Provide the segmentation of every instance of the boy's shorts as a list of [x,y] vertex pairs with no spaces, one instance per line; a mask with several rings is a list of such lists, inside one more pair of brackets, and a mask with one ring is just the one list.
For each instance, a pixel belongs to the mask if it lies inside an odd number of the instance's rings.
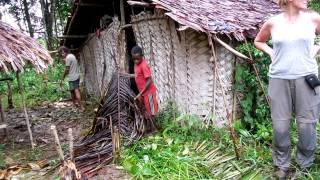
[[79,84],[80,82],[78,78],[77,80],[73,81],[69,81],[69,90],[72,90],[79,89]]
[[152,91],[150,92],[149,92],[143,95],[143,99],[146,110],[150,115],[156,115],[158,111],[158,104],[156,96],[156,91]]

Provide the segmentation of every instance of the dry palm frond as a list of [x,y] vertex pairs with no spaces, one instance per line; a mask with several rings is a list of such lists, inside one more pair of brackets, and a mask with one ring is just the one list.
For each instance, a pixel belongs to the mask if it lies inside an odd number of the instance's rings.
[[27,62],[31,63],[38,72],[42,72],[47,66],[47,64],[51,64],[53,61],[47,50],[40,45],[32,38],[24,34],[20,31],[16,30],[4,22],[0,21],[0,68],[5,71],[11,70],[16,71],[23,71],[23,67],[25,66]]
[[74,163],[72,161],[68,160],[64,162],[63,161],[63,165],[60,169],[59,172],[61,176],[61,179],[64,180],[79,180],[81,179],[81,175],[77,170]]
[[[127,145],[142,137],[148,130],[153,130],[154,126],[154,120],[150,117],[144,115],[143,105],[135,101],[134,102],[135,93],[131,90],[129,79],[123,76],[119,76],[119,82],[118,79],[117,73],[114,73],[105,96],[100,103],[93,125],[89,133],[81,142],[81,143],[75,146],[74,155],[77,168],[79,168],[81,172],[90,176],[99,164],[109,164],[113,159],[112,138],[110,126],[117,126],[123,142]],[[118,109],[118,102],[120,107]],[[118,92],[118,86],[119,88],[119,95]],[[117,110],[120,109],[120,112]]]
[[203,158],[203,164],[210,169],[211,172],[216,179],[238,179],[249,172],[249,171],[253,169],[254,165],[250,164],[249,162],[241,161],[237,161],[235,156],[227,154],[227,153],[222,151],[219,147],[215,147],[211,148],[209,143],[205,141],[201,142],[196,142],[191,146],[194,147],[194,151],[201,155]]

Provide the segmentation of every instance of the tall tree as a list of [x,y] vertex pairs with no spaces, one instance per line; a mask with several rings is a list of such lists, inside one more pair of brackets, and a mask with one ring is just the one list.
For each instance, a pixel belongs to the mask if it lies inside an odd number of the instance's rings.
[[23,6],[24,17],[25,17],[28,27],[30,36],[33,37],[34,37],[34,29],[31,23],[31,20],[29,10],[29,6],[27,1],[26,0],[22,0]]
[[7,11],[13,16],[17,23],[17,24],[21,30],[26,31],[30,34],[31,37],[35,37],[34,36],[35,23],[37,23],[39,18],[37,17],[36,16],[32,9],[35,5],[36,4],[36,0],[0,0],[0,5],[3,5],[1,6],[7,5],[8,7]]
[[54,21],[55,0],[40,0],[41,8],[42,9],[43,21],[45,28],[47,44],[47,46],[49,50],[53,50],[54,48],[53,30],[54,23],[55,19]]

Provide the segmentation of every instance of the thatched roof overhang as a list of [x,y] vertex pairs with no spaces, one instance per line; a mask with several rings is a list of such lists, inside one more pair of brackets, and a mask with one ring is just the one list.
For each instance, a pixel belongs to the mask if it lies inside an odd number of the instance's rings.
[[23,71],[24,66],[29,63],[34,67],[37,72],[43,72],[47,65],[52,63],[53,61],[48,51],[34,40],[34,39],[24,34],[20,31],[15,29],[6,23],[0,21],[0,71]]
[[165,14],[182,25],[196,30],[204,32],[208,32],[216,34],[223,34],[234,37],[239,41],[244,40],[245,36],[255,35],[260,25],[264,22],[267,17],[274,15],[280,12],[279,6],[271,0],[196,0],[152,0],[152,1],[156,8],[163,9],[167,12]]

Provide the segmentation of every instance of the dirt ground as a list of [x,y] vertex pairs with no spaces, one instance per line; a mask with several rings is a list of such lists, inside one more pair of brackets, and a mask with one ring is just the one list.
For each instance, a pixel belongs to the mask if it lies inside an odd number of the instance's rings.
[[[15,165],[25,166],[29,163],[38,162],[36,161],[44,160],[49,162],[47,167],[37,171],[28,171],[24,173],[20,173],[12,178],[15,179],[43,179],[44,174],[51,174],[49,179],[54,179],[57,175],[57,168],[51,173],[47,173],[51,169],[58,164],[58,157],[55,149],[53,136],[49,126],[56,125],[56,127],[62,148],[67,154],[68,150],[68,133],[67,135],[68,128],[72,128],[75,143],[81,139],[90,130],[94,115],[93,107],[83,112],[72,106],[72,102],[66,101],[65,102],[45,103],[42,106],[28,109],[28,114],[32,124],[32,129],[34,141],[36,144],[36,149],[31,151],[31,149],[28,131],[23,110],[12,110],[6,111],[6,118],[8,126],[8,136],[4,137],[4,132],[0,129],[0,144],[4,144],[5,162],[7,167]],[[120,166],[110,165],[98,171],[100,175],[94,179],[128,179],[126,174],[125,174]]]

